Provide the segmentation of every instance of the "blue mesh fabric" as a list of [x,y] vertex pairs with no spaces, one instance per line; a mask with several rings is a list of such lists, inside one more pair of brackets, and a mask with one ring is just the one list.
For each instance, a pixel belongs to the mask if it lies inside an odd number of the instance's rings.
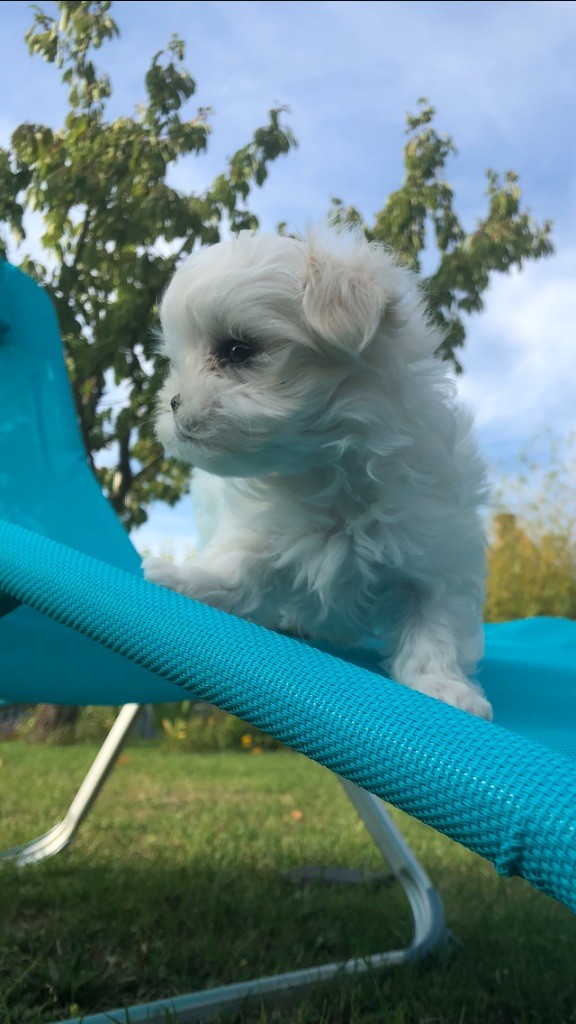
[[[299,751],[445,833],[491,860],[501,874],[518,874],[576,911],[576,777],[574,759],[500,726],[481,721],[324,652],[218,612],[16,525],[0,522],[0,589],[183,688],[183,694],[208,700],[254,724]],[[555,669],[543,664],[535,668],[547,687],[554,688]],[[561,662],[573,665],[574,639],[571,653]],[[572,668],[572,688],[576,687],[576,671]]]
[[[89,468],[76,417],[55,313],[47,294],[28,276],[0,259],[0,517],[134,573],[140,573],[140,558]],[[48,692],[53,703],[70,703],[70,693],[81,683],[84,703],[113,704],[120,701],[180,700],[179,689],[57,623],[46,619],[31,608],[21,607],[6,615],[9,607],[0,598],[0,664],[0,694],[8,698],[17,687],[31,703],[44,701]]]

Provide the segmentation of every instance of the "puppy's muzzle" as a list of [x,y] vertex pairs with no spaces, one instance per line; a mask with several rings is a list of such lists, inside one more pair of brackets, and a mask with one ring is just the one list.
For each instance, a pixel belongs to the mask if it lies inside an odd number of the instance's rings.
[[198,418],[193,416],[182,417],[174,414],[174,428],[176,436],[182,441],[197,444],[201,444],[205,443],[212,438],[213,431],[211,429],[207,417]]

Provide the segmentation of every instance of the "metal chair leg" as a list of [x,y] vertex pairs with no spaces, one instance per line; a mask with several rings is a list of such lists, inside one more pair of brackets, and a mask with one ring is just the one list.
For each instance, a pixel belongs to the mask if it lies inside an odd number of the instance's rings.
[[449,937],[441,897],[394,822],[380,799],[341,777],[340,782],[365,825],[405,892],[411,907],[414,923],[414,933],[409,951],[412,958],[423,956],[434,947],[447,941]]
[[126,704],[121,709],[113,725],[63,819],[45,834],[24,844],[13,847],[0,853],[0,860],[14,860],[19,867],[34,863],[55,855],[69,845],[83,820],[94,803],[107,778],[110,773],[126,739],[127,735],[143,706],[139,704]]

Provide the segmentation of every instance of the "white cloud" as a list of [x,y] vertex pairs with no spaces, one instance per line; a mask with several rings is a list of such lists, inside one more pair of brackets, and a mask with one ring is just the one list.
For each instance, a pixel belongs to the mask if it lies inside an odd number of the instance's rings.
[[469,337],[462,358],[465,372],[460,382],[460,394],[473,408],[485,446],[492,454],[507,454],[547,428],[563,436],[576,430],[576,246],[565,249],[547,260],[527,265],[524,270],[495,278],[488,294],[484,313],[469,322]]

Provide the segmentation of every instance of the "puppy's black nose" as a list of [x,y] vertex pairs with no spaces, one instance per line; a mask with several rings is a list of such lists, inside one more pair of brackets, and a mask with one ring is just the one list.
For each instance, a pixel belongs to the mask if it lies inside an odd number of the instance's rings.
[[171,407],[173,412],[176,413],[181,404],[181,394],[176,394],[178,395],[173,396],[170,402]]

